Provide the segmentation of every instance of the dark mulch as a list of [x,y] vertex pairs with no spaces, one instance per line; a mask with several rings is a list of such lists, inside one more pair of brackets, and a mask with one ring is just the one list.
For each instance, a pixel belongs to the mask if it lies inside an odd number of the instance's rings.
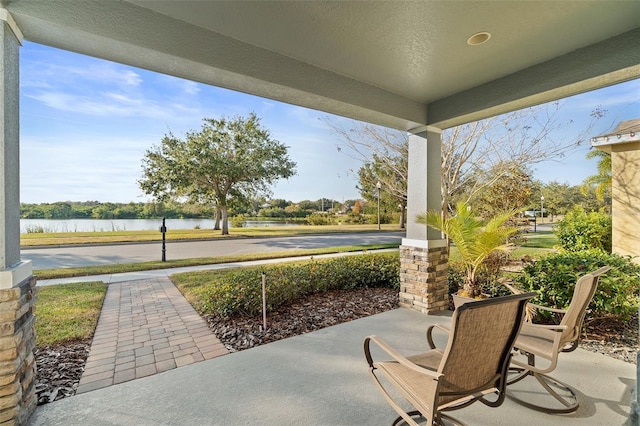
[[603,354],[630,363],[636,363],[636,358],[639,347],[639,330],[638,315],[636,314],[628,321],[624,321],[607,318],[597,319],[590,321],[586,324],[586,336],[581,339],[580,347],[590,351]]
[[225,344],[230,351],[238,351],[282,339],[324,328],[341,323],[383,312],[396,308],[398,304],[398,296],[397,289],[386,289],[375,288],[346,291],[332,291],[322,294],[313,295],[270,313],[267,319],[267,330],[263,331],[263,317],[239,317],[226,319],[212,316],[205,316],[210,328],[219,339]]
[[[397,307],[397,290],[387,289],[362,289],[349,291],[333,291],[303,299],[269,314],[267,331],[262,331],[262,317],[252,318],[233,318],[225,319],[210,317],[205,317],[214,333],[231,351],[237,351],[316,330],[393,309]],[[39,404],[51,402],[74,394],[81,376],[86,358],[89,352],[90,341],[68,343],[40,349],[36,352],[37,375],[36,386]],[[587,324],[586,338],[581,342],[581,348],[606,355],[627,362],[636,363],[635,357],[638,350],[638,319],[637,315],[628,322],[615,322],[604,319],[593,321]]]
[[35,354],[37,372],[35,388],[38,400],[38,405],[44,404],[74,395],[81,377],[89,352],[91,339],[81,341],[71,342],[43,347],[36,349]]

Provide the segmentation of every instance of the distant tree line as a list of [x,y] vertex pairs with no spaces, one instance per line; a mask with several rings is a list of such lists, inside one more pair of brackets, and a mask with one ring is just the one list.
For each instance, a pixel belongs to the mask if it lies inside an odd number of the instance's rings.
[[153,202],[141,203],[117,203],[93,201],[77,202],[66,201],[62,202],[33,204],[29,203],[21,203],[21,218],[30,219],[132,219],[173,218],[211,218],[214,208],[195,204],[172,202],[157,203]]
[[[161,202],[117,203],[93,201],[79,202],[66,201],[51,203],[21,203],[21,218],[28,219],[137,219],[176,218],[212,218],[215,213],[215,207],[202,205],[195,203],[169,201]],[[276,219],[303,219],[312,214],[350,214],[373,213],[376,207],[372,205],[366,206],[362,200],[347,200],[343,202],[327,198],[294,202],[282,199],[268,200],[261,198],[252,200],[245,205],[230,210],[231,215],[242,215],[253,218]]]

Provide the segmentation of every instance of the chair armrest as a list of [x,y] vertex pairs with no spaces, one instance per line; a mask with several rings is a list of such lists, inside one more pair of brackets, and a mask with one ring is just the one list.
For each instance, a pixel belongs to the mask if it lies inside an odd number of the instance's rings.
[[370,367],[371,368],[375,368],[370,349],[370,342],[374,343],[389,355],[396,361],[402,365],[420,374],[432,377],[434,379],[441,378],[442,374],[427,369],[412,362],[398,352],[376,335],[370,335],[365,338],[364,343],[364,347],[365,357]]
[[527,305],[528,307],[532,307],[539,310],[545,310],[551,312],[564,314],[568,311],[561,309],[554,308],[538,305],[532,303],[528,303]]
[[532,327],[544,329],[561,332],[567,329],[567,325],[556,325],[536,324],[527,324],[528,327]]
[[436,349],[436,347],[433,341],[432,336],[433,329],[436,328],[448,334],[450,333],[450,328],[446,326],[438,324],[436,324],[429,327],[428,327],[426,335],[429,346],[432,349]]

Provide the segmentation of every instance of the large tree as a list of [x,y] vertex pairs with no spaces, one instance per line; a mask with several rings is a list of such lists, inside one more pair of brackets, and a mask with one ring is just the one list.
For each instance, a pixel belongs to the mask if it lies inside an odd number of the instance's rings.
[[[442,186],[443,210],[459,201],[471,202],[476,195],[493,186],[502,179],[513,175],[515,170],[527,170],[537,163],[562,158],[586,142],[594,124],[605,115],[605,111],[597,109],[591,113],[590,120],[579,132],[566,136],[573,120],[565,121],[560,117],[564,102],[553,102],[540,106],[521,110],[484,120],[470,123],[445,130],[442,135]],[[378,179],[382,184],[385,176],[391,177],[390,192],[394,192],[399,200],[406,200],[406,182],[408,158],[408,135],[404,132],[353,121],[348,128],[334,120],[326,120],[343,142],[338,148],[359,159],[363,162],[359,188],[363,196],[370,200],[373,193],[370,189]],[[387,168],[381,173],[380,168]],[[363,176],[368,177],[365,183]]]
[[[476,178],[486,181],[490,181],[494,183],[490,186],[482,186],[483,189],[475,193],[471,200],[472,204],[477,207],[473,209],[484,218],[490,218],[506,211],[519,211],[531,203],[534,193],[537,192],[539,185],[532,180],[529,171],[521,169],[518,164],[498,164],[493,168],[487,172],[483,172]],[[494,174],[499,174],[500,178],[496,179]]]
[[[400,210],[400,227],[404,228],[407,199],[408,153],[408,133],[360,122],[352,122],[353,128],[342,127],[335,121],[328,119],[327,122],[346,144],[348,148],[347,154],[363,161],[362,167],[357,171],[358,177],[358,183],[357,188],[363,198],[370,202],[376,202],[378,195],[377,183],[380,182],[380,200],[383,210],[388,211]],[[338,145],[338,150],[342,152],[342,147]]]
[[217,218],[222,221],[222,235],[228,235],[227,208],[245,204],[254,197],[271,195],[270,187],[279,179],[294,176],[296,164],[288,158],[287,146],[271,138],[270,133],[260,125],[260,120],[253,112],[249,117],[223,118],[218,119],[204,118],[202,128],[198,131],[187,132],[185,138],[181,139],[170,133],[164,136],[160,144],[146,151],[142,162],[143,178],[138,181],[142,190],[160,200],[186,198],[193,202],[216,205]]

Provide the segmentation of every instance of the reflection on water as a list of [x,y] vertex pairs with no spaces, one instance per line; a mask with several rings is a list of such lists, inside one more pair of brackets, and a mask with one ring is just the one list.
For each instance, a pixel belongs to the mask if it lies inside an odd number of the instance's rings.
[[[98,232],[121,231],[152,230],[159,230],[162,223],[162,219],[116,219],[110,220],[88,219],[66,219],[62,220],[46,219],[20,219],[20,233],[41,232],[47,233],[60,232]],[[167,229],[213,229],[215,223],[213,219],[166,219],[166,223]],[[298,224],[273,221],[252,221],[249,220],[245,221],[245,227],[295,226]]]

